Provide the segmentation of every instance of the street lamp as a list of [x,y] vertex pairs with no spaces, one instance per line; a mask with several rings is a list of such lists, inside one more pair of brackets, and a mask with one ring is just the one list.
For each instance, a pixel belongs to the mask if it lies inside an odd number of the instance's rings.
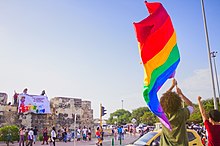
[[216,83],[218,92],[219,104],[220,102],[220,93],[218,80],[218,76],[217,69],[215,61],[215,56],[216,58],[217,51],[213,51],[212,53],[211,51],[211,56],[213,59],[214,66],[216,78],[215,76],[216,80]]
[[122,104],[122,110],[123,108],[123,99],[121,100]]
[[206,42],[208,53],[209,63],[211,74],[212,83],[213,91],[213,95],[214,95],[213,99],[214,105],[214,109],[218,109],[218,105],[216,99],[216,94],[214,81],[213,72],[211,58],[211,51],[209,42],[208,31],[206,22],[206,18],[204,6],[204,2],[205,1],[201,0],[201,4],[203,17],[204,27],[206,38]]

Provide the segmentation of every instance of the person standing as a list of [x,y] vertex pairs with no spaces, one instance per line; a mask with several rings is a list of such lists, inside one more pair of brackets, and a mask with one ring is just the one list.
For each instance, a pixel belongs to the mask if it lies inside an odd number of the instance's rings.
[[97,141],[96,145],[98,146],[102,144],[101,141],[102,141],[101,138],[101,132],[100,127],[97,127],[96,133],[96,137],[98,141]]
[[55,146],[56,132],[55,127],[52,127],[51,136],[51,140],[53,144],[53,146]]
[[41,94],[43,96],[47,95],[46,94],[45,90],[43,90]]
[[77,140],[78,141],[80,141],[81,137],[81,128],[79,127],[76,132]]
[[19,146],[21,146],[22,143],[22,146],[24,146],[24,142],[25,128],[23,127],[19,129],[19,134],[20,138],[19,142]]
[[87,129],[84,125],[84,129],[83,127],[82,132],[83,140],[86,141],[87,141]]
[[123,137],[121,137],[123,141],[125,137],[125,131],[123,127],[124,126],[121,126],[122,130],[122,135],[121,136]]
[[13,145],[14,143],[12,139],[12,134],[11,129],[8,129],[7,131],[6,140],[6,144],[9,145],[10,141]]
[[44,145],[45,141],[47,145],[48,143],[48,131],[46,126],[43,130],[43,141],[42,145]]
[[122,140],[122,127],[120,125],[117,130],[118,134],[118,140]]
[[[162,124],[162,132],[160,141],[160,145],[163,146],[173,146],[171,145],[180,146],[188,146],[188,137],[186,127],[186,122],[189,118],[194,109],[192,102],[184,95],[179,87],[177,87],[177,81],[173,78],[172,85],[166,93],[164,93],[160,99],[160,103],[171,125],[172,130],[169,129]],[[184,101],[186,105],[188,105],[189,106],[183,108],[182,105],[182,100]],[[176,87],[176,92],[172,92],[172,88]]]
[[23,94],[27,94],[28,90],[26,87],[23,91]]
[[137,126],[133,125],[132,130],[134,137],[136,134],[136,127]]
[[64,133],[64,142],[67,142],[67,128],[65,126],[64,131],[63,135]]
[[200,111],[204,124],[205,127],[208,133],[208,146],[220,146],[220,134],[219,136],[220,128],[220,112],[217,110],[213,110],[209,111],[209,119],[204,108],[201,101],[202,98],[199,95],[198,97],[198,103]]
[[114,127],[114,136],[115,142],[117,139],[118,133],[117,128],[118,127]]
[[19,95],[15,90],[14,93],[13,97],[14,101],[14,105],[17,105],[18,103],[18,95]]
[[33,130],[33,128],[29,128],[31,129],[28,131],[28,142],[27,146],[30,146],[28,145],[32,146],[33,142],[34,135]]
[[25,145],[27,146],[29,142],[28,133],[30,129],[31,128],[27,128],[26,130],[25,128]]
[[36,126],[35,127],[33,131],[34,135],[34,140],[33,138],[34,141],[34,145],[37,140],[38,132],[38,130]]
[[90,142],[91,140],[91,128],[89,126],[88,133],[88,138]]

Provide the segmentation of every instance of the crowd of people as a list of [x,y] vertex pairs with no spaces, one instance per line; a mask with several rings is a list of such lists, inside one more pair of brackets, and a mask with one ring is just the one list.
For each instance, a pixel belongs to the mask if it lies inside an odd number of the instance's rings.
[[136,134],[137,133],[138,133],[140,137],[146,133],[150,131],[150,130],[147,126],[146,129],[142,128],[137,132],[136,127],[135,125],[126,125],[126,129],[124,126],[116,126],[112,128],[112,136],[114,136],[114,140],[116,141],[117,140],[124,140],[125,137],[124,137],[126,133],[131,134],[135,136]]
[[90,126],[89,128],[88,128],[84,126],[82,129],[79,127],[75,129],[77,130],[71,130],[65,127],[60,128],[62,129],[56,130],[55,127],[52,127],[52,128],[48,130],[48,129],[46,126],[42,131],[39,131],[37,127],[33,128],[29,128],[21,127],[19,130],[19,135],[20,137],[19,142],[19,146],[31,146],[36,143],[37,139],[38,141],[41,134],[42,136],[42,141],[41,145],[47,145],[50,143],[51,143],[55,146],[55,142],[57,141],[61,141],[65,142],[72,141],[75,139],[78,141],[82,141],[80,140],[87,141],[87,140],[90,141],[91,139],[91,134],[92,134]]

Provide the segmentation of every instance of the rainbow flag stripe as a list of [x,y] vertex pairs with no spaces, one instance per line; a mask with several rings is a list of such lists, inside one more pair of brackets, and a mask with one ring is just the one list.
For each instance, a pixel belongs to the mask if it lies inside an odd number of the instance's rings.
[[146,102],[149,108],[160,120],[167,128],[171,129],[170,124],[158,100],[157,93],[161,86],[165,83],[168,78],[173,77],[176,69],[180,61],[180,56],[179,51],[177,46],[176,35],[175,31],[173,27],[172,22],[170,17],[161,3],[157,2],[150,3],[145,1],[147,7],[150,14],[148,17],[137,23],[134,23],[139,49],[140,54],[144,67],[144,84],[143,95]]

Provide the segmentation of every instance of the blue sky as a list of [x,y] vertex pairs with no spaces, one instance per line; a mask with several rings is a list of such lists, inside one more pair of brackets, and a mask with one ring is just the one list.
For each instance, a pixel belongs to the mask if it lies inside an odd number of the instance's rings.
[[[143,68],[141,64],[134,30],[133,26],[133,22],[138,22],[149,15],[143,0],[129,0],[125,1],[113,0],[109,1],[101,0],[82,0],[78,1],[74,0],[44,0],[21,1],[0,1],[0,64],[1,68],[0,81],[1,82],[0,91],[5,92],[9,95],[11,101],[14,90],[20,92],[27,87],[30,94],[40,94],[42,90],[46,90],[47,95],[50,99],[57,96],[82,98],[84,100],[91,100],[94,113],[94,118],[99,117],[99,104],[102,103],[106,108],[108,114],[103,118],[108,118],[109,114],[122,107],[122,99],[124,109],[130,110],[135,109],[141,106],[146,106],[142,96],[143,74]],[[164,6],[168,12],[173,22],[177,35],[177,42],[181,57],[181,61],[177,69],[176,76],[180,87],[186,95],[195,103],[198,95],[208,98],[213,97],[205,37],[200,0],[170,1],[172,0],[159,0]],[[219,27],[220,19],[220,1],[216,0],[210,1],[205,0],[205,6],[211,49],[219,52],[216,58],[217,69],[219,68],[220,58],[220,31]],[[158,94],[159,97],[169,86],[171,81],[167,81]]]

